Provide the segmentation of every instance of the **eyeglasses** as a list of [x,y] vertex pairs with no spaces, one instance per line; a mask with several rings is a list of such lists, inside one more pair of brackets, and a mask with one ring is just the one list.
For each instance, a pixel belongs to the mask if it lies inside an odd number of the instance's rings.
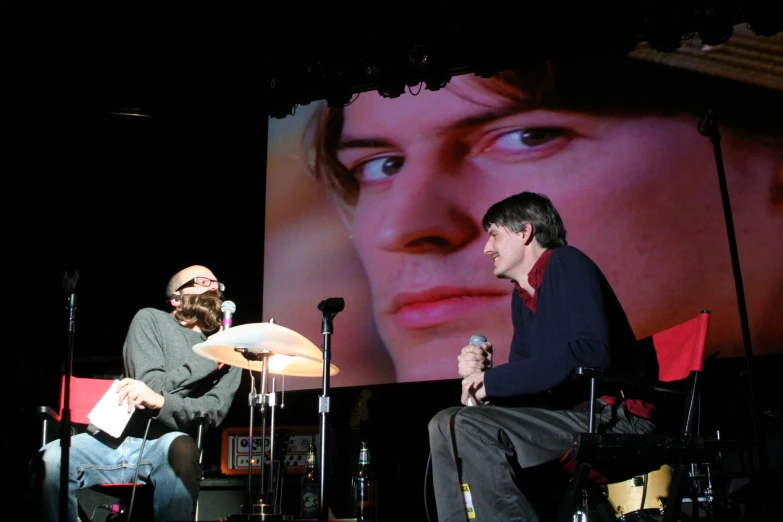
[[217,283],[218,287],[221,292],[225,291],[225,285],[219,281],[205,277],[195,277],[188,281],[176,289],[177,292],[181,290],[186,287],[194,286],[199,286],[208,287],[212,285],[212,283]]

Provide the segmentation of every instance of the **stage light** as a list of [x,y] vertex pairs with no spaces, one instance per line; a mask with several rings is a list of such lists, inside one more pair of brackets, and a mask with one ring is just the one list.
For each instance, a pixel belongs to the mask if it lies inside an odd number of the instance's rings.
[[374,79],[380,76],[381,71],[381,67],[376,64],[368,64],[364,66],[364,71],[366,75],[370,78]]
[[270,100],[268,104],[268,114],[275,119],[282,119],[288,116],[295,114],[296,104],[287,100]]
[[394,98],[398,97],[405,92],[406,88],[405,80],[399,79],[397,80],[391,80],[385,81],[379,84],[377,90],[379,94],[385,98]]
[[673,52],[681,46],[683,36],[686,31],[686,19],[684,11],[679,13],[674,5],[666,5],[650,4],[645,8],[644,17],[644,21],[646,28],[646,39],[649,46],[653,49],[660,52]]
[[729,40],[733,33],[733,22],[727,11],[716,7],[706,7],[700,17],[697,31],[704,45],[713,46],[722,44]]
[[377,92],[386,98],[396,98],[405,92],[406,88],[406,78],[401,67],[397,67],[386,65],[381,67],[377,74],[372,78],[377,87]]
[[757,36],[774,36],[783,31],[783,5],[778,0],[777,2],[764,0],[747,0],[744,8],[747,13],[748,26]]
[[420,70],[429,66],[431,61],[431,51],[426,45],[420,44],[415,44],[409,49],[408,58],[410,65],[415,69]]
[[660,52],[673,52],[682,46],[683,35],[677,27],[666,27],[664,28],[658,28],[649,34],[647,41],[648,45],[653,49]]
[[450,73],[446,72],[436,73],[438,72],[432,72],[424,75],[424,85],[426,89],[432,91],[436,91],[444,87],[448,84],[452,77]]
[[408,61],[410,66],[409,77],[406,83],[410,86],[417,85],[423,83],[427,90],[435,91],[444,87],[450,80],[452,76],[446,68],[443,50],[434,50],[429,46],[422,44],[415,44],[409,49],[408,56]]
[[350,103],[354,95],[348,90],[340,92],[334,92],[327,94],[326,98],[327,104],[329,108],[339,108],[344,106]]

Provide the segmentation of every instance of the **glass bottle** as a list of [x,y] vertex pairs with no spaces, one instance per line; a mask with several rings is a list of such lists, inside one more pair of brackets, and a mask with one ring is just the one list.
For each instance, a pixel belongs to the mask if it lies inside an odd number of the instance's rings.
[[354,479],[355,516],[357,521],[372,522],[377,521],[377,486],[374,468],[372,467],[369,449],[366,442],[362,442],[359,454],[358,467]]
[[316,458],[316,450],[314,445],[310,444],[307,452],[305,468],[301,481],[300,504],[300,516],[304,519],[310,519],[319,518],[320,512],[320,478],[319,469]]

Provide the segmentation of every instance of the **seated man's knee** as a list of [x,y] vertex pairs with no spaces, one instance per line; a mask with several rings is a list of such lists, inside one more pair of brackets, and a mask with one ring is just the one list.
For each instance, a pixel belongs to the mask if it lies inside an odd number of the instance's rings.
[[429,434],[445,433],[447,431],[452,418],[459,408],[448,408],[440,411],[431,418],[428,425]]
[[200,451],[196,443],[193,438],[187,435],[182,435],[173,440],[168,450],[168,462],[177,475],[194,472],[199,466]]
[[62,454],[60,446],[47,446],[33,457],[33,466],[39,473],[42,471],[47,474],[57,473],[59,477],[59,471],[61,466]]
[[168,463],[175,476],[177,476],[187,488],[192,498],[197,498],[202,474],[200,462],[200,451],[196,443],[193,438],[187,435],[182,435],[173,440],[168,450]]

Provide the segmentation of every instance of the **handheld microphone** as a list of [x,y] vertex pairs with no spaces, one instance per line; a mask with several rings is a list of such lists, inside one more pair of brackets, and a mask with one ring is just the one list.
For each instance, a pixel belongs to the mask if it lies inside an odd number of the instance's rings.
[[487,342],[487,339],[485,335],[481,334],[476,334],[470,337],[469,344],[480,348],[483,343]]
[[[483,343],[487,342],[487,337],[481,334],[477,334],[470,337],[469,344],[481,348]],[[485,352],[484,354],[486,359],[485,365],[485,369],[490,369],[492,366],[492,360],[489,353]]]
[[223,318],[222,322],[223,330],[226,330],[230,328],[232,324],[232,318],[233,314],[236,310],[236,304],[232,301],[228,300],[223,302],[221,306],[221,310],[223,314]]
[[[482,349],[482,344],[487,342],[486,336],[482,334],[475,334],[470,337],[469,344],[477,347]],[[485,369],[491,368],[491,359],[487,359],[488,362],[485,363]],[[475,406],[473,401],[469,396],[468,401],[468,406]],[[487,355],[485,352],[485,357]]]

